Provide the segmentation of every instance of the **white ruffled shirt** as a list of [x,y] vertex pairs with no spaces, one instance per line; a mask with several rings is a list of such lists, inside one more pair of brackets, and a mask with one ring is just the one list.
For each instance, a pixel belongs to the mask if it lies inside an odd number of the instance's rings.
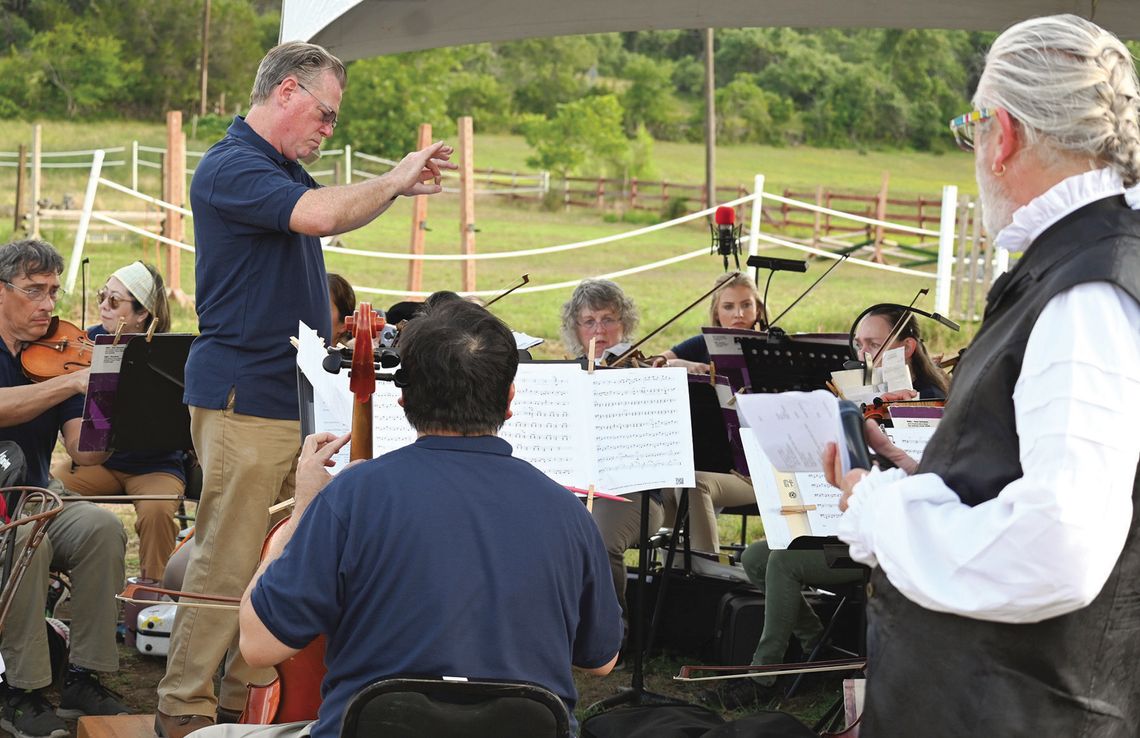
[[[907,477],[901,470],[874,471],[855,486],[848,510],[840,520],[839,533],[858,562],[880,566],[893,585],[911,600],[928,609],[999,622],[1035,622],[1083,608],[1099,594],[1122,550],[1132,516],[1131,494],[1140,452],[1140,305],[1119,288],[1104,281],[1080,284],[1050,299],[1031,332],[1013,398],[1023,477],[1007,485],[994,499],[970,508],[937,475],[927,473]],[[999,233],[994,244],[1010,251],[1023,251],[1048,227],[1076,209],[1110,195],[1124,194],[1131,208],[1140,210],[1140,192],[1126,191],[1118,175],[1108,168],[1067,178],[1014,213],[1012,223]]]

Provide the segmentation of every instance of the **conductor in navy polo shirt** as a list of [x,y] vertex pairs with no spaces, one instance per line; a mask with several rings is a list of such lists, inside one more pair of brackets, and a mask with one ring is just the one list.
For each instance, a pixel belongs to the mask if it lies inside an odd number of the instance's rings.
[[596,525],[579,500],[525,461],[513,457],[510,445],[495,435],[509,415],[518,360],[514,340],[507,326],[481,307],[457,299],[436,305],[407,323],[400,340],[403,409],[418,434],[416,443],[346,469],[331,481],[324,463],[349,439],[320,433],[306,439],[298,467],[296,511],[274,538],[241,603],[240,651],[251,664],[279,664],[322,633],[328,637],[322,704],[317,722],[276,726],[218,725],[202,733],[213,737],[255,734],[263,738],[335,738],[349,698],[363,686],[390,675],[407,674],[534,681],[559,695],[571,711],[577,698],[571,666],[602,676],[613,668],[621,642],[622,624],[605,548]]
[[[320,188],[298,163],[311,160],[334,130],[347,76],[343,64],[319,46],[293,42],[274,47],[261,62],[254,85],[248,115],[236,116],[225,137],[206,153],[195,172],[190,191],[197,249],[195,258],[196,300],[200,336],[193,344],[186,368],[185,401],[190,408],[192,437],[205,474],[196,527],[196,543],[183,585],[193,591],[239,596],[252,576],[269,522],[268,507],[292,496],[300,437],[295,379],[295,358],[288,341],[301,319],[328,339],[331,330],[326,273],[319,238],[359,228],[383,213],[397,196],[439,193],[441,169],[453,169],[451,147],[440,142],[408,155],[384,176],[350,185]],[[166,674],[160,684],[156,734],[179,738],[222,717],[235,716],[244,704],[246,682],[262,683],[266,676],[231,658],[219,696],[214,695],[213,677],[237,631],[236,616],[219,610],[186,609],[177,616]]]

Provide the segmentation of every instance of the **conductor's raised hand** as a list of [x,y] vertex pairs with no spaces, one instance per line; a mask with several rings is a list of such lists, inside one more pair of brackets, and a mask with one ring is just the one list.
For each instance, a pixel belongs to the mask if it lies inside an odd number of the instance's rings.
[[409,153],[389,173],[396,181],[399,193],[406,196],[434,194],[442,191],[441,181],[443,170],[456,170],[459,166],[450,160],[455,149],[441,140],[421,150]]
[[326,468],[335,465],[331,458],[351,439],[351,433],[340,436],[325,432],[308,435],[301,448],[297,466],[296,479],[294,518],[299,520],[305,509],[332,478]]

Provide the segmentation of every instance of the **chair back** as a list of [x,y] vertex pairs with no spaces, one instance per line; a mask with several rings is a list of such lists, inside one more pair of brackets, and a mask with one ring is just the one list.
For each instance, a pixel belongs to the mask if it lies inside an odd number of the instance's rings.
[[494,680],[411,678],[396,677],[382,680],[364,687],[351,698],[344,716],[340,734],[341,738],[485,738],[498,738],[502,736],[524,736],[528,738],[570,738],[570,717],[564,702],[549,690],[535,684]]

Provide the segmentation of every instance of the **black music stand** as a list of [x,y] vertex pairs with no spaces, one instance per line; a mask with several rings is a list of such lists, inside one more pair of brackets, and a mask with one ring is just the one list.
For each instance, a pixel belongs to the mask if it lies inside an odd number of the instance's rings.
[[192,449],[189,411],[183,401],[185,365],[194,336],[185,334],[159,334],[148,338],[134,337],[125,349],[120,369],[119,383],[113,403],[113,413],[109,446],[118,451],[167,451]]
[[819,337],[805,338],[790,337],[775,328],[767,338],[741,338],[740,340],[751,384],[751,391],[755,393],[769,393],[789,391],[808,391],[825,388],[832,372],[842,370],[845,361],[850,360],[850,348],[845,338],[823,339]]

